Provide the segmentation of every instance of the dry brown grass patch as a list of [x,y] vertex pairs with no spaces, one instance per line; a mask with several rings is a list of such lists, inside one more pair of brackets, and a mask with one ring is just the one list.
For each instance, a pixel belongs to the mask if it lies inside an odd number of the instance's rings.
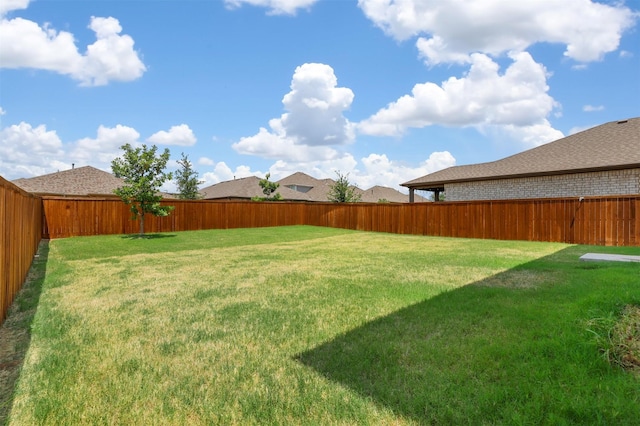
[[613,346],[613,357],[614,362],[626,370],[632,372],[640,377],[640,306],[634,305],[626,305],[623,310],[620,318],[614,326],[611,332],[611,338]]

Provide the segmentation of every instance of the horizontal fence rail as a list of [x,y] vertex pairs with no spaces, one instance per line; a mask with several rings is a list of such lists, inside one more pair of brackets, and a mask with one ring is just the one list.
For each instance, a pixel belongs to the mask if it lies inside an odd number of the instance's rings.
[[0,222],[2,226],[0,230],[0,325],[4,320],[8,310],[26,278],[33,259],[37,251],[42,233],[42,222],[43,212],[41,199],[22,190],[0,176]]
[[[614,246],[640,246],[640,196],[629,196],[583,198],[514,200],[396,204],[268,202],[236,201],[232,202],[175,200],[163,201],[164,205],[172,205],[176,208],[166,217],[145,216],[145,233],[197,230],[300,225],[310,225],[390,233],[506,240],[542,241]],[[55,197],[44,197],[43,235],[48,238],[111,234],[134,234],[138,232],[138,222],[132,220],[129,208],[118,199],[107,198],[75,199]]]

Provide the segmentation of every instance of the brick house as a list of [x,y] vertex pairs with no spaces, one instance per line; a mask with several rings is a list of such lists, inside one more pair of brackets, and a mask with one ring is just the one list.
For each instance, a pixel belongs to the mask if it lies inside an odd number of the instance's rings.
[[626,120],[609,122],[538,147],[492,162],[450,167],[401,184],[409,189],[411,203],[416,190],[433,191],[437,198],[440,193],[445,192],[447,201],[487,200],[622,195],[640,194],[640,117]]

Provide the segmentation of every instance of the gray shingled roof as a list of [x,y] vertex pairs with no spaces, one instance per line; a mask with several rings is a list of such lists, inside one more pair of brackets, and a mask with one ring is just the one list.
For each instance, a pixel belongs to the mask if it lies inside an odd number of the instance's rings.
[[[409,198],[408,194],[404,194],[392,188],[380,186],[374,186],[368,189],[360,191],[362,202],[376,203],[381,200],[385,200],[392,203],[409,203]],[[415,198],[415,202],[420,202],[427,201],[422,197],[416,195]]]
[[451,167],[401,184],[410,188],[441,188],[445,183],[549,175],[631,168],[640,167],[640,117],[626,120],[610,122],[549,143],[493,162]]
[[[12,181],[13,183],[28,192],[41,195],[90,196],[115,196],[113,190],[124,185],[124,180],[116,177],[112,174],[98,169],[91,166],[84,166],[63,171],[30,178],[23,178]],[[164,198],[176,198],[175,195],[162,192],[158,193]]]
[[72,195],[114,195],[113,190],[123,185],[123,180],[107,172],[95,168],[91,166],[86,166],[35,177],[18,179],[12,182],[27,192],[39,194]]
[[328,198],[327,195],[329,191],[331,186],[335,184],[335,180],[328,178],[324,179],[319,179],[314,187],[307,193],[311,200],[318,202],[328,202]]
[[[278,181],[281,186],[292,185],[311,187],[313,188],[306,193],[309,197],[310,201],[323,202],[328,202],[327,195],[330,189],[331,185],[335,184],[335,180],[327,178],[325,179],[317,179],[307,174],[301,172],[297,172]],[[382,199],[395,203],[404,203],[409,202],[409,196],[398,191],[392,188],[381,186],[375,186],[366,190],[355,187],[355,192],[361,195],[361,201],[375,203]],[[416,195],[416,202],[420,202],[427,201],[423,197]]]
[[295,185],[302,186],[314,187],[318,185],[319,180],[309,175],[302,172],[297,172],[278,181],[281,186]]
[[[254,176],[231,180],[218,183],[199,190],[204,199],[250,199],[254,197],[264,197],[264,194],[259,184],[261,178]],[[281,185],[276,191],[281,194],[284,200],[308,201],[309,197],[304,193],[297,192]]]
[[[277,181],[280,185],[277,190],[282,196],[284,200],[301,201],[328,202],[327,195],[331,186],[336,182],[331,179],[317,179],[300,171]],[[204,199],[250,199],[254,197],[264,197],[262,189],[259,185],[260,177],[252,176],[218,183],[199,190]],[[375,186],[367,190],[362,190],[356,187],[356,192],[362,195],[362,202],[377,202],[381,199],[385,199],[390,202],[408,202],[409,196],[391,188],[379,186]],[[301,192],[290,189],[285,185],[295,185],[313,188],[307,192]],[[427,201],[421,197],[416,196],[416,201]]]

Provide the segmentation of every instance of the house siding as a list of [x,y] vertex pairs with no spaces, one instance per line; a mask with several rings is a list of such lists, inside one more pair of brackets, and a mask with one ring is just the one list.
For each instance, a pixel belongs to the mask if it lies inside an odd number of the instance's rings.
[[640,193],[640,168],[635,169],[619,170],[561,175],[479,181],[445,184],[446,201],[460,201],[541,198],[593,196],[620,195],[631,195]]

